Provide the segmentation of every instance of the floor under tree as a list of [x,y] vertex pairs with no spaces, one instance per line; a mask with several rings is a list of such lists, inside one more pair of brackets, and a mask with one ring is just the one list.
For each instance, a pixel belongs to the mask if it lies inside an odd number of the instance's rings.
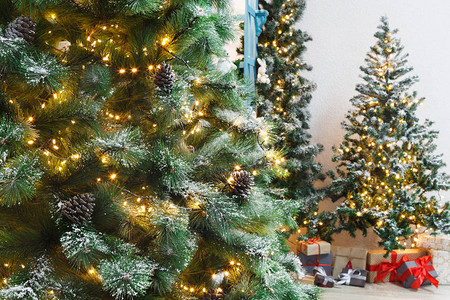
[[438,289],[433,286],[422,287],[418,290],[403,288],[400,284],[392,283],[379,283],[375,284],[366,284],[365,288],[362,288],[350,286],[341,286],[333,288],[327,288],[322,294],[320,298],[322,300],[337,300],[341,299],[346,300],[369,300],[392,299],[405,300],[403,299],[412,300],[446,300],[450,299],[450,285],[440,285]]

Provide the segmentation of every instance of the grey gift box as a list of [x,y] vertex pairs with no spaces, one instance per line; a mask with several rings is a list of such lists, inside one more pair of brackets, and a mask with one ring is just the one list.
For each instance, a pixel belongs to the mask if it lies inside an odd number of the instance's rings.
[[306,273],[311,274],[313,274],[314,269],[316,266],[320,266],[324,268],[325,272],[329,275],[331,275],[332,271],[332,258],[333,260],[332,252],[326,254],[316,255],[312,255],[308,256],[300,252],[299,251],[298,255],[302,263],[302,267],[304,268]]
[[324,276],[320,274],[315,274],[314,279],[315,286],[316,285],[328,287],[333,287],[335,286],[335,282],[332,276]]
[[[364,287],[366,283],[368,272],[367,270],[359,269],[355,269],[356,273],[355,276],[351,276],[351,278],[349,284],[349,285],[354,286]],[[348,273],[349,269],[345,268],[343,268],[342,271],[342,273]]]
[[[397,273],[400,278],[402,277],[403,273],[412,268],[417,267],[417,263],[414,261],[408,261],[404,263],[397,269]],[[416,279],[416,277],[415,277],[411,274],[407,279],[403,281],[403,286],[407,288],[411,287],[411,286]],[[434,269],[427,272],[435,278],[439,276],[438,275],[437,273]],[[425,280],[422,284],[422,286],[425,285],[429,285],[431,284],[426,278]],[[431,261],[430,263],[429,261],[427,265],[431,265]]]

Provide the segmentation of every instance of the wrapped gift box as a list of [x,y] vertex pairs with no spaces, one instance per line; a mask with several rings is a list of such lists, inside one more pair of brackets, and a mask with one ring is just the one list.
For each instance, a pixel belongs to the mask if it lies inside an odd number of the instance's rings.
[[313,274],[314,269],[316,266],[320,266],[324,268],[326,274],[331,275],[332,271],[332,252],[331,252],[327,254],[318,255],[314,255],[308,256],[300,252],[298,255],[302,263],[302,267],[303,267],[306,273]]
[[340,274],[338,276],[339,280],[338,284],[342,284],[355,286],[364,287],[366,283],[368,271],[363,269],[350,269],[344,268]]
[[432,263],[436,271],[439,275],[439,282],[442,284],[450,284],[450,251],[430,250],[430,253],[432,257]]
[[324,287],[334,287],[336,283],[333,277],[328,275],[323,267],[318,267],[316,266],[313,271],[314,273],[314,281],[315,285],[321,286]]
[[299,280],[300,282],[306,284],[313,285],[315,284],[315,280],[314,276],[310,275],[307,274],[307,275]]
[[365,270],[366,266],[367,250],[363,249],[356,248],[342,247],[333,247],[333,252],[335,255],[333,266],[333,277],[337,278],[340,273],[341,273],[343,268],[358,269]]
[[425,248],[444,251],[450,251],[450,235],[446,235],[444,234],[436,235],[422,234],[418,236],[417,244],[417,247]]
[[438,288],[438,281],[435,279],[438,275],[431,263],[431,256],[426,256],[412,261],[405,262],[398,268],[397,273],[404,287],[409,288],[413,288],[417,289],[423,285],[428,285],[432,283]]
[[316,279],[314,281],[315,285],[316,285],[324,287],[333,287],[335,286],[335,282],[332,276],[325,276],[318,274],[316,274],[314,278]]
[[419,248],[412,249],[407,249],[391,251],[386,258],[384,256],[387,251],[385,250],[378,250],[368,251],[367,256],[367,263],[366,270],[369,270],[368,277],[368,282],[372,283],[378,281],[400,281],[397,275],[397,270],[401,265],[405,261],[414,260],[421,257],[425,256],[429,254],[427,249]]
[[330,243],[314,238],[316,239],[310,239],[307,241],[303,241],[299,242],[299,251],[308,256],[313,255],[317,255],[326,254],[330,253],[331,247]]

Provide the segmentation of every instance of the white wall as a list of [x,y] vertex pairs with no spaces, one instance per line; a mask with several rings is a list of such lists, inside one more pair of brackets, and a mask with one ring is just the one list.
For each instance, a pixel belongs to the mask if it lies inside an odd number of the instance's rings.
[[245,12],[245,0],[231,0],[232,5],[233,13],[237,15],[243,15]]
[[[359,67],[364,64],[364,58],[370,47],[376,40],[372,35],[376,32],[380,17],[384,15],[388,17],[393,28],[399,28],[399,36],[403,42],[406,52],[410,53],[409,63],[416,69],[412,72],[420,77],[420,82],[414,87],[426,100],[417,113],[421,119],[428,118],[436,122],[434,128],[441,132],[437,141],[439,153],[443,153],[445,162],[449,165],[445,170],[450,174],[450,0],[309,0],[303,19],[298,26],[312,35],[313,41],[308,44],[305,60],[313,66],[313,71],[304,75],[318,84],[310,108],[312,114],[311,131],[314,142],[323,144],[325,149],[318,159],[326,170],[336,168],[331,161],[332,154],[331,147],[340,143],[344,133],[340,126],[350,106],[349,99],[356,94],[354,89],[356,84],[361,82]],[[355,245],[363,248],[372,249],[377,246],[377,237],[373,234],[364,239],[359,235],[356,239],[349,238],[347,233],[335,237],[335,244],[344,246]],[[244,14],[245,0],[232,0],[236,14]],[[325,209],[333,209],[334,205],[328,201],[320,206]],[[450,192],[441,193],[449,201]]]
[[[446,171],[450,174],[450,0],[309,0],[305,14],[299,26],[313,37],[313,41],[308,44],[305,60],[313,66],[313,71],[305,75],[316,83],[318,87],[314,93],[310,109],[312,114],[311,127],[313,141],[323,144],[325,149],[318,159],[326,169],[334,169],[335,165],[331,161],[332,154],[331,147],[340,143],[344,133],[340,126],[350,106],[349,99],[356,94],[354,89],[356,84],[361,82],[359,66],[363,65],[365,56],[375,39],[373,35],[376,31],[381,16],[386,15],[389,19],[391,27],[400,29],[398,34],[410,56],[409,63],[416,69],[412,72],[420,77],[420,82],[413,87],[426,99],[417,113],[421,119],[428,118],[435,121],[434,128],[440,131],[437,151],[444,154],[443,160],[448,164]],[[372,235],[367,239],[348,240],[348,235],[343,234],[336,239],[336,245],[356,244],[366,248],[376,247],[376,238]],[[324,202],[323,208],[331,209],[333,204]],[[443,192],[444,197],[449,200],[450,192]]]

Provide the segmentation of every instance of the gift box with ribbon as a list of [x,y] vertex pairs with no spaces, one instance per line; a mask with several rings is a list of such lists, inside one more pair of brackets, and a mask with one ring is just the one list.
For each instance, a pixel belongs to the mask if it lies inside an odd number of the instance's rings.
[[410,287],[416,289],[423,285],[433,284],[437,289],[439,281],[436,278],[438,275],[431,263],[431,256],[425,256],[411,261],[406,261],[398,268],[397,273],[404,287],[408,288]]
[[315,239],[309,239],[306,241],[300,241],[299,244],[299,250],[304,254],[309,256],[312,255],[317,255],[326,254],[330,253],[330,250],[331,246],[329,242],[323,241],[318,238],[313,238]]
[[302,263],[302,267],[303,267],[306,273],[312,274],[314,270],[315,267],[321,267],[325,270],[326,274],[331,275],[332,269],[332,252],[331,252],[327,254],[316,255],[312,255],[308,256],[300,252],[298,255]]
[[314,281],[315,285],[321,286],[324,287],[334,287],[336,283],[333,277],[328,275],[323,267],[315,267],[313,273],[314,271]]
[[333,277],[337,278],[341,272],[343,268],[352,269],[360,269],[364,270],[366,268],[367,250],[363,249],[356,248],[342,247],[332,247],[332,251],[335,255],[333,266]]
[[395,250],[390,252],[387,257],[384,257],[388,251],[384,250],[380,250],[368,251],[367,258],[367,263],[366,270],[369,270],[368,277],[368,282],[372,283],[382,281],[380,282],[391,281],[400,281],[400,280],[397,274],[397,270],[405,261],[414,260],[421,257],[428,255],[428,250],[421,248],[411,249]]
[[339,285],[344,285],[342,284],[349,285],[363,287],[365,286],[367,278],[368,271],[363,269],[350,269],[344,268],[340,274],[338,276],[339,281],[336,283]]

